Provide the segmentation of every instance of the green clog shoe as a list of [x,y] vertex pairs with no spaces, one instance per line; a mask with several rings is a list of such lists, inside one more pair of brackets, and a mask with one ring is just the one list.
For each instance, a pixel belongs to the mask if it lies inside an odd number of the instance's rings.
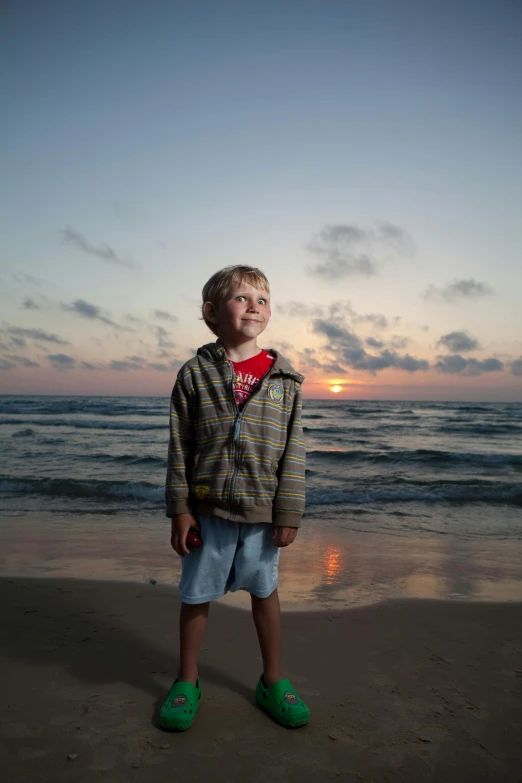
[[268,688],[266,687],[263,675],[259,679],[256,689],[256,700],[259,706],[265,710],[277,723],[288,728],[296,728],[305,725],[310,719],[310,709],[298,696],[289,680],[285,679],[278,681]]
[[201,689],[199,677],[195,686],[188,682],[179,682],[177,679],[172,685],[160,712],[159,721],[161,727],[166,730],[171,731],[183,731],[189,728],[194,722],[201,698]]

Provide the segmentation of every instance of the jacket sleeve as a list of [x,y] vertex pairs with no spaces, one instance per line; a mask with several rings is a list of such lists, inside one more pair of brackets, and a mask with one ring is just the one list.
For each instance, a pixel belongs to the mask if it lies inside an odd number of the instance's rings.
[[195,407],[190,380],[190,372],[185,371],[184,377],[183,370],[179,373],[171,395],[170,410],[170,434],[168,452],[168,462],[166,482],[166,515],[170,517],[182,513],[192,513],[189,496],[192,471],[196,446],[193,419]]
[[302,398],[301,385],[296,383],[296,389],[293,402],[293,406],[288,426],[287,444],[282,458],[279,463],[278,474],[279,481],[274,503],[274,524],[278,526],[299,527],[305,507],[305,447],[301,421],[302,409]]

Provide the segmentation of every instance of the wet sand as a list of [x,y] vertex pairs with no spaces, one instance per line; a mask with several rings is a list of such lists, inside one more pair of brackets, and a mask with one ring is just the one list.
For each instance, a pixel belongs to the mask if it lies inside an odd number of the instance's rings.
[[54,579],[1,578],[2,616],[1,669],[6,678],[1,706],[0,750],[1,780],[9,783],[110,781],[114,783],[168,779],[228,781],[323,781],[327,779],[385,781],[518,781],[521,769],[522,604],[396,600],[342,610],[284,613],[285,670],[313,711],[310,725],[290,732],[276,725],[255,706],[252,692],[261,668],[253,625],[248,612],[219,602],[213,606],[201,660],[203,702],[195,725],[182,735],[164,733],[156,724],[159,709],[176,670],[176,627],[178,604],[175,590],[160,585]]
[[[435,538],[420,538],[348,532],[332,525],[309,520],[300,531],[295,543],[281,553],[279,590],[283,608],[289,611],[300,611],[357,606],[395,598],[426,598],[493,601],[522,601],[522,541],[467,540],[446,536]],[[0,518],[0,574],[8,576],[74,578],[126,581],[146,584],[151,579],[164,586],[176,586],[179,580],[180,561],[170,547],[170,522],[165,518],[143,520],[124,517],[83,515],[72,519],[55,516],[41,517]],[[246,607],[249,599],[241,593],[225,597],[227,604]]]

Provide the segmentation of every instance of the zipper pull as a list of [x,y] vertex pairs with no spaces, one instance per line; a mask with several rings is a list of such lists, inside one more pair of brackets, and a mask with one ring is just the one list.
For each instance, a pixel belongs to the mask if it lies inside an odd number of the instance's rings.
[[241,423],[241,418],[242,414],[238,414],[235,424],[233,436],[233,440],[236,441],[238,440]]

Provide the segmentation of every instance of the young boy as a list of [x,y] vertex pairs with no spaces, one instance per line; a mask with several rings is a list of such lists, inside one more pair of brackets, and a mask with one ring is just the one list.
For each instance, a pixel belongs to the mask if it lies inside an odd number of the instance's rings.
[[[183,731],[193,723],[202,694],[198,675],[198,655],[209,612],[209,603],[230,591],[243,589],[251,593],[252,613],[258,636],[264,669],[256,688],[256,700],[277,722],[290,728],[307,724],[311,713],[287,679],[282,679],[280,651],[280,609],[277,589],[279,549],[294,542],[304,509],[305,454],[301,422],[301,384],[303,379],[278,352],[261,350],[256,342],[270,319],[269,283],[262,271],[248,266],[232,266],[215,273],[203,288],[202,318],[219,340],[204,346],[179,371],[171,399],[169,456],[166,488],[167,516],[172,517],[171,544],[182,561],[179,671],[160,713],[160,723],[165,729]],[[187,549],[187,534],[191,527],[200,532],[203,543],[201,548]]]

